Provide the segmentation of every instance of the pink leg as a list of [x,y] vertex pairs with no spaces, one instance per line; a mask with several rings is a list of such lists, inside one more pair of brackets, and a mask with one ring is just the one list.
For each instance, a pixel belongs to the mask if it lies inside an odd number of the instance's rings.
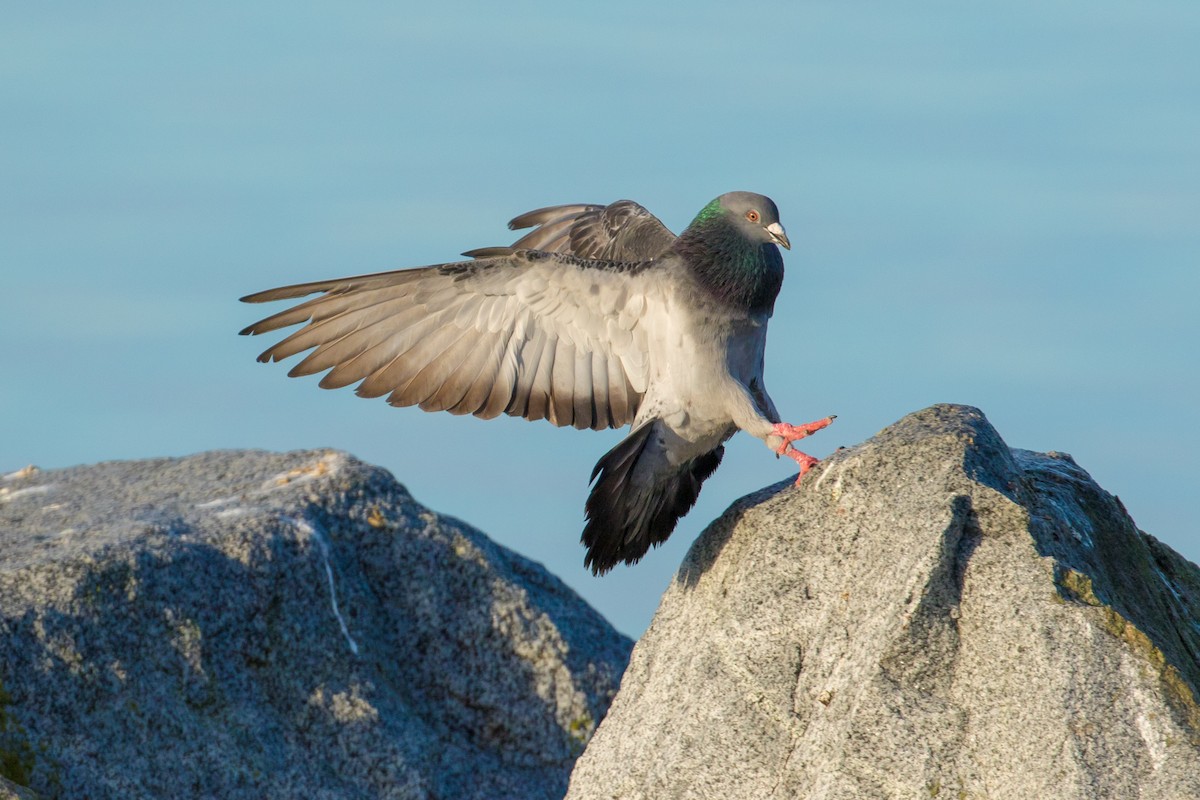
[[785,455],[797,462],[800,471],[796,481],[797,486],[805,475],[819,460],[791,447],[793,442],[806,437],[828,426],[837,418],[835,414],[817,421],[796,426],[785,423],[778,423],[773,427],[773,432],[785,440],[777,451],[777,455]]

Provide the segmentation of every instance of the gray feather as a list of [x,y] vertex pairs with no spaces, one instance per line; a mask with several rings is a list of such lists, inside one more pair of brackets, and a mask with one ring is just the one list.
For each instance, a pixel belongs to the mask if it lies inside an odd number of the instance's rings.
[[638,203],[628,200],[620,200],[609,205],[577,204],[546,207],[522,214],[509,222],[510,229],[535,228],[508,247],[481,248],[464,252],[467,257],[484,258],[505,255],[523,249],[569,254],[580,258],[624,262],[640,262],[654,259],[669,250],[676,237],[660,220]]
[[556,424],[600,428],[627,425],[637,410],[636,400],[614,416],[605,397],[599,403],[592,397],[593,385],[608,393],[616,385],[625,398],[639,396],[635,387],[646,385],[645,363],[639,352],[647,346],[640,319],[629,318],[627,328],[613,329],[595,302],[595,291],[610,296],[637,295],[653,283],[605,264],[542,254],[535,258],[519,253],[500,258],[297,285],[248,295],[249,303],[292,298],[316,291],[324,294],[247,327],[242,333],[260,333],[298,324],[302,327],[262,353],[259,360],[274,361],[310,351],[288,374],[298,376],[326,372],[320,385],[328,389],[358,384],[356,393],[365,397],[388,396],[388,403],[493,417],[503,413],[549,419]]

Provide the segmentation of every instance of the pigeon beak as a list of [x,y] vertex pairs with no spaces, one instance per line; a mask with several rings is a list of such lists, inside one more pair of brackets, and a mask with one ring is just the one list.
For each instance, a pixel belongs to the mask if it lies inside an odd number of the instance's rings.
[[785,248],[790,250],[790,242],[782,225],[778,222],[774,222],[766,227],[767,232],[770,234],[774,242]]

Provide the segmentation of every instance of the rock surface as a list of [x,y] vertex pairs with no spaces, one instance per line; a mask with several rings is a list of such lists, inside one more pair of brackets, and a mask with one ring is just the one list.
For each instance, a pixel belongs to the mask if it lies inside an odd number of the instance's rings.
[[696,541],[635,652],[613,705],[572,775],[569,798],[954,798],[1200,798],[1200,716],[1195,699],[1200,680],[1200,571],[1136,528],[1117,499],[1103,491],[1067,455],[1010,450],[977,409],[937,405],[905,418],[859,447],[837,452],[794,489],[786,482],[737,503]]
[[6,475],[0,484],[0,774],[12,781],[4,794],[29,786],[41,797],[400,798],[561,798],[570,768],[611,701],[632,645],[552,575],[468,527],[423,509],[388,473],[333,451],[274,454],[241,451]]

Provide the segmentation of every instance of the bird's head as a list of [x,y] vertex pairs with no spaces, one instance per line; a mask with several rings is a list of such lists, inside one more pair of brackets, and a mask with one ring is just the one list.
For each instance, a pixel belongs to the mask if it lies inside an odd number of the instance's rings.
[[747,192],[732,192],[720,196],[704,207],[689,226],[677,238],[671,249],[703,287],[732,307],[748,312],[769,314],[782,283],[785,266],[776,244],[789,249],[790,242],[779,220],[777,207],[773,201],[763,195]]
[[790,242],[780,221],[777,206],[769,197],[755,193],[739,191],[724,194],[712,201],[701,214],[707,212],[715,216],[719,215],[730,223],[750,241],[758,243],[773,243],[790,250]]

